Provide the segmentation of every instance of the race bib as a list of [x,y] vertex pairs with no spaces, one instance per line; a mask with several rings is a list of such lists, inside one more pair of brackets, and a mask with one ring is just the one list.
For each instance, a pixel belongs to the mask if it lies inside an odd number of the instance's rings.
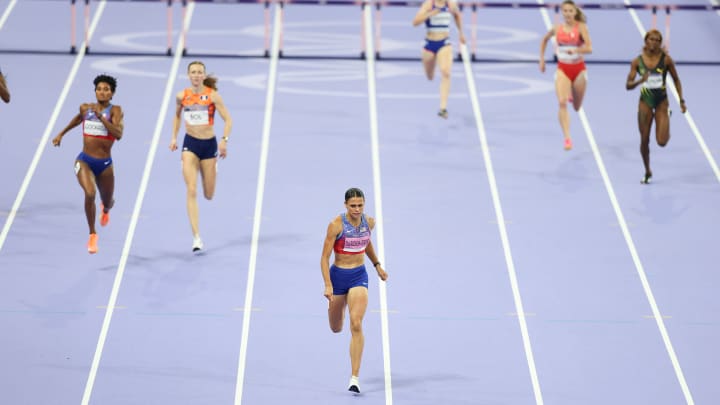
[[650,74],[648,78],[643,84],[643,87],[649,89],[659,89],[663,87],[663,79],[662,75],[660,75]]
[[557,57],[559,61],[564,62],[571,62],[579,60],[581,56],[580,54],[576,52],[578,48],[577,46],[560,45],[557,49]]
[[369,242],[371,236],[367,235],[362,237],[346,237],[344,244],[344,251],[349,252],[361,252],[365,249]]
[[209,125],[209,115],[207,110],[184,110],[184,118],[187,124],[192,125]]
[[95,136],[107,136],[108,134],[107,129],[103,123],[99,121],[89,120],[85,120],[83,126],[83,132],[88,135]]

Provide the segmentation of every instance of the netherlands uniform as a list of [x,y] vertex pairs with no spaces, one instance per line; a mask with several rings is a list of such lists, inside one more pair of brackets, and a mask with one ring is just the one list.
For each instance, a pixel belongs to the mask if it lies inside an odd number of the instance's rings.
[[[349,222],[344,212],[341,216],[343,228],[341,233],[337,236],[334,245],[334,249],[335,253],[351,255],[364,254],[367,246],[370,242],[371,233],[369,225],[364,214],[362,215],[360,224],[356,227]],[[333,287],[333,295],[346,295],[351,288],[362,286],[368,288],[368,275],[364,264],[354,268],[349,269],[337,267],[333,264],[330,268],[330,276]]]
[[[202,93],[193,93],[192,88],[185,89],[181,100],[183,117],[186,124],[192,126],[207,125],[212,126],[214,122],[215,105],[211,100],[212,88],[206,87]],[[216,158],[218,154],[217,141],[215,137],[208,139],[198,139],[186,133],[184,139],[182,151],[188,151],[193,153],[201,160]]]
[[575,23],[569,32],[566,32],[562,25],[557,28],[556,33],[558,69],[561,71],[573,82],[586,68],[584,61],[581,55],[577,53],[577,49],[584,44],[579,31],[579,23]]
[[439,9],[439,13],[427,19],[425,23],[428,33],[444,33],[448,35],[440,40],[432,40],[426,39],[425,42],[424,50],[435,54],[443,47],[451,44],[449,39],[450,23],[453,16],[447,3],[442,7],[437,7],[433,1],[432,6],[432,10]]
[[[93,110],[88,109],[83,116],[82,127],[83,125],[83,136],[104,139],[114,142],[115,138],[110,134],[105,126]],[[98,159],[88,155],[81,151],[76,159],[87,164],[96,177],[106,169],[112,165],[112,157]],[[102,111],[101,115],[110,120],[111,103]],[[80,167],[76,166],[76,174]]]

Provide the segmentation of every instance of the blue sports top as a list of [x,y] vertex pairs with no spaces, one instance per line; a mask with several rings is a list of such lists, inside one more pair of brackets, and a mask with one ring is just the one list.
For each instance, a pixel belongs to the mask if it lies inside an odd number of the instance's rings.
[[440,7],[436,6],[434,0],[433,0],[432,5],[432,10],[439,9],[440,11],[439,13],[427,19],[425,23],[428,32],[440,32],[449,33],[450,29],[450,25],[452,18],[452,13],[450,12],[449,5],[446,0],[445,6]]
[[[92,109],[88,109],[83,116],[83,134],[84,136],[108,139],[114,141],[115,139],[108,131],[104,124],[100,120],[100,119]],[[102,114],[105,118],[110,119],[110,111],[113,104],[109,104],[102,112]]]
[[349,222],[344,212],[341,216],[343,228],[341,233],[336,238],[334,246],[334,250],[336,253],[347,254],[360,254],[364,253],[366,248],[370,241],[371,232],[364,213],[361,217],[361,221],[358,227],[356,227]]

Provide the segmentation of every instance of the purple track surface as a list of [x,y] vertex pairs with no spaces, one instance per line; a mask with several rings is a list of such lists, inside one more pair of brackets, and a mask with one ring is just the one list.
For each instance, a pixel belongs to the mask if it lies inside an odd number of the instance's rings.
[[[301,58],[360,54],[360,7],[289,5],[284,11],[283,52],[300,58],[280,58],[272,105],[267,106],[271,59],[211,55],[259,55],[265,50],[263,6],[197,3],[187,33],[188,56],[180,59],[177,80],[168,82],[175,59],[167,55],[166,3],[107,2],[90,41],[90,55],[62,54],[70,49],[69,2],[0,0],[0,13],[9,12],[0,30],[0,68],[7,75],[13,101],[1,105],[0,156],[0,227],[0,404],[64,405],[397,404],[427,405],[500,404],[606,405],[611,404],[711,404],[717,402],[720,328],[720,250],[714,234],[720,229],[720,178],[714,170],[720,151],[717,123],[717,78],[720,73],[720,15],[715,12],[678,11],[672,14],[670,52],[676,60],[710,63],[678,66],[690,114],[681,114],[675,97],[670,93],[672,139],[665,149],[651,143],[654,183],[643,187],[636,121],[638,93],[623,88],[630,62],[643,46],[641,33],[626,10],[588,10],[594,52],[586,59],[628,61],[624,64],[588,64],[589,84],[582,115],[571,111],[574,150],[563,151],[553,85],[554,64],[542,75],[532,63],[471,63],[482,120],[476,118],[462,63],[454,63],[449,120],[437,118],[438,81],[426,81],[419,62],[375,61],[379,172],[373,167],[366,61]],[[327,223],[343,209],[343,191],[354,185],[366,191],[368,215],[382,214],[384,265],[390,276],[387,285],[389,370],[384,365],[378,280],[371,277],[359,398],[347,393],[349,330],[337,335],[329,331],[318,263]],[[179,153],[168,151],[175,93],[187,85],[185,67],[200,53],[210,73],[220,77],[219,89],[235,121],[227,159],[220,161],[215,200],[200,200],[201,228],[206,247],[202,255],[192,255]],[[82,142],[79,128],[67,134],[60,149],[49,144],[84,102],[94,101],[92,79],[101,72],[119,77],[115,100],[125,111],[125,137],[113,146],[117,201],[108,227],[99,228],[100,253],[87,255],[83,196],[71,169]],[[546,29],[539,9],[482,9],[478,16],[478,58],[532,60]],[[381,55],[412,59],[419,56],[423,29],[410,26],[415,8],[391,7],[383,9]],[[173,6],[172,45],[178,44],[181,10]],[[82,4],[77,4],[78,44],[82,43]],[[650,13],[636,12],[645,30],[651,25]],[[267,162],[262,159],[264,134],[268,136]],[[488,150],[483,151],[479,128],[487,135]],[[252,294],[250,317],[246,318],[248,292]],[[466,10],[466,36],[472,29]],[[101,7],[93,1],[91,18]]]

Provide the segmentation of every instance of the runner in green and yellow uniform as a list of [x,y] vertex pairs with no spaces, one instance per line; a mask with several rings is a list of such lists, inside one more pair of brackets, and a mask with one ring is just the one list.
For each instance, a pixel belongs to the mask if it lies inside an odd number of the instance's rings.
[[[680,98],[680,106],[682,113],[687,112],[681,84],[673,59],[662,48],[662,34],[654,29],[647,32],[645,36],[645,45],[641,54],[632,61],[630,71],[626,80],[626,89],[631,90],[641,85],[641,91],[638,110],[638,125],[641,137],[640,150],[645,169],[645,173],[641,181],[644,185],[650,182],[652,175],[649,160],[649,154],[650,132],[653,120],[655,120],[656,140],[659,146],[663,147],[669,142],[669,106],[666,88],[666,75],[670,73]],[[634,80],[639,75],[640,79]]]

